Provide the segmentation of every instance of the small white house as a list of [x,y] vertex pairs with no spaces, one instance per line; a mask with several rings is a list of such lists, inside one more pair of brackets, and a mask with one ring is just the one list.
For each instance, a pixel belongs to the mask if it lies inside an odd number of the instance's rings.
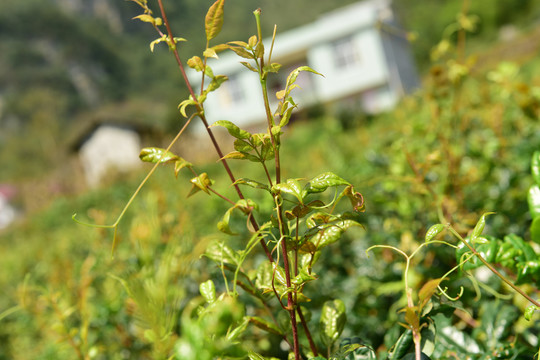
[[124,172],[136,169],[142,165],[139,156],[141,148],[141,131],[135,126],[120,123],[108,122],[95,123],[83,132],[79,139],[75,143],[74,148],[79,158],[87,184],[91,187],[99,185],[106,177],[108,173],[112,170],[116,172]]
[[[271,61],[284,65],[278,75],[270,74],[268,80],[273,108],[277,102],[273,94],[283,88],[289,72],[299,66],[307,65],[325,76],[323,77],[303,71],[296,81],[302,89],[293,90],[293,95],[300,108],[321,104],[344,102],[350,103],[368,113],[376,113],[392,108],[403,95],[420,85],[405,33],[396,24],[390,0],[367,0],[324,14],[317,21],[281,34],[276,37]],[[257,74],[246,69],[239,61],[247,61],[230,52],[221,54],[218,60],[209,62],[215,74],[225,74],[230,78],[214,93],[210,94],[205,104],[206,115],[211,121],[226,119],[233,121],[242,127],[258,123],[265,119],[264,106]],[[191,82],[200,83],[200,74],[194,71],[189,74]],[[267,38],[264,42],[267,55],[272,41]]]

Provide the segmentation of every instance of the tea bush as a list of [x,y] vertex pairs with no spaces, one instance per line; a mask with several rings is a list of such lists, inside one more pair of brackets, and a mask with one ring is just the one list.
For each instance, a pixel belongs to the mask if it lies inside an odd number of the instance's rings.
[[[540,274],[537,221],[538,193],[540,167],[539,136],[535,130],[540,110],[540,93],[533,80],[522,78],[516,64],[504,63],[484,74],[473,74],[473,64],[460,53],[460,43],[453,49],[453,36],[437,49],[435,63],[423,90],[404,100],[398,109],[360,126],[341,129],[338,121],[324,117],[309,124],[296,123],[287,133],[287,124],[295,104],[291,95],[299,71],[317,72],[304,66],[290,73],[286,87],[277,94],[279,108],[270,110],[266,81],[268,73],[279,71],[279,64],[272,63],[261,41],[260,10],[255,11],[256,33],[244,41],[209,46],[221,29],[225,1],[215,1],[205,19],[207,42],[203,57],[192,57],[184,64],[178,52],[182,40],[172,34],[162,2],[158,1],[160,16],[155,15],[144,0],[133,0],[143,9],[139,19],[152,25],[160,35],[153,45],[165,42],[177,60],[182,75],[186,63],[206,77],[207,87],[179,104],[188,124],[197,116],[207,125],[203,101],[227,79],[209,70],[206,60],[221,51],[234,51],[260,79],[269,124],[267,133],[250,133],[227,121],[217,121],[234,139],[234,151],[224,155],[216,142],[215,149],[221,164],[197,165],[165,148],[144,148],[140,158],[155,165],[124,209],[117,206],[137,180],[82,198],[76,205],[65,199],[25,230],[8,233],[4,240],[1,284],[7,295],[1,300],[0,359],[124,359],[128,358],[207,359],[247,358],[252,359],[529,359],[538,356],[537,281]],[[109,224],[92,230],[57,223],[73,206],[97,224]],[[474,19],[461,14],[455,26],[461,34],[474,30]],[[114,229],[113,259],[107,242]],[[111,213],[121,214],[111,222]]]

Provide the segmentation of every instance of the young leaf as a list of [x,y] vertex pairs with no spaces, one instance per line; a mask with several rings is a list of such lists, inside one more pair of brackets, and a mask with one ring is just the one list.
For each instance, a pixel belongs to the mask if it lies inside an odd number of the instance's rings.
[[248,139],[252,136],[251,135],[248,131],[243,130],[233,123],[227,120],[219,120],[215,122],[210,126],[220,126],[224,127],[228,130],[229,134],[238,139]]
[[524,318],[528,321],[530,321],[531,320],[533,316],[535,311],[540,310],[537,306],[532,305],[528,307],[527,307],[524,313]]
[[343,220],[336,223],[323,226],[320,226],[317,236],[311,240],[317,247],[317,251],[339,240],[344,232],[348,229],[353,226],[361,226],[356,221],[350,220]]
[[233,206],[232,208],[228,209],[221,220],[217,223],[217,226],[218,230],[226,234],[231,235],[237,235],[236,233],[232,232],[232,231],[229,226],[231,212],[235,209],[234,208]]
[[440,224],[433,224],[426,233],[425,238],[425,242],[429,242],[436,236],[445,228],[444,225]]
[[175,171],[175,177],[179,176],[178,175],[178,174],[182,168],[187,167],[191,168],[193,165],[193,164],[188,162],[182,158],[179,157],[175,162],[174,173]]
[[237,265],[238,263],[238,257],[234,250],[222,242],[220,241],[214,241],[209,244],[204,255],[205,256],[213,260],[218,263],[230,264]]
[[277,335],[281,335],[283,334],[281,330],[274,324],[260,317],[254,316],[247,316],[247,317],[251,323],[255,325],[257,327],[263,330]]
[[259,71],[250,64],[247,62],[243,61],[239,63],[241,63],[241,64],[250,70],[250,71],[258,73],[257,72]]
[[245,48],[234,46],[229,46],[229,50],[230,49],[236,53],[239,56],[246,59],[250,59],[251,60],[256,59],[253,54],[244,49]]
[[332,301],[328,301],[324,303],[321,313],[320,323],[321,331],[321,340],[327,347],[331,346],[339,337],[344,328],[346,321],[346,311],[344,302],[338,299]]
[[180,159],[179,157],[171,152],[161,148],[153,147],[148,147],[142,149],[139,155],[140,159],[145,162],[156,163],[160,162],[161,163],[171,162]]
[[440,283],[443,279],[441,278],[437,278],[439,279],[433,279],[424,284],[420,290],[418,295],[419,305],[419,310],[421,313],[421,310],[428,302],[435,293]]
[[211,40],[217,36],[221,30],[223,23],[224,12],[224,8],[225,0],[217,0],[209,9],[206,15],[205,22],[205,28],[207,41]]
[[217,89],[226,81],[228,80],[228,77],[224,75],[218,75],[214,77],[213,77],[211,82],[208,87],[206,91],[209,92],[215,91]]
[[200,284],[199,289],[201,294],[209,304],[215,303],[216,299],[216,295],[215,286],[212,280],[207,281]]
[[531,236],[531,240],[538,244],[540,244],[540,216],[535,218],[534,219],[531,225],[530,230]]
[[324,192],[328,187],[332,187],[342,185],[350,185],[348,182],[335,174],[331,172],[327,172],[322,174],[321,174],[311,180],[306,185],[304,190],[308,193],[317,193]]
[[194,194],[200,190],[204,191],[205,193],[210,194],[208,187],[212,185],[215,182],[208,178],[207,173],[203,173],[198,176],[191,179],[190,182],[193,184],[190,192],[188,195],[188,197]]
[[202,60],[199,56],[194,56],[187,61],[187,65],[191,68],[195,69],[197,71],[202,71],[203,67],[204,69],[204,64]]
[[285,193],[290,194],[296,197],[300,203],[303,203],[303,197],[305,196],[305,192],[303,191],[301,186],[297,179],[287,179],[286,183],[282,183],[276,184],[272,187],[272,191],[275,192],[281,192]]
[[190,95],[190,98],[181,102],[178,106],[180,112],[183,116],[187,118],[188,117],[186,113],[186,107],[190,105],[194,105],[196,104],[194,100],[193,100]]
[[533,155],[531,162],[531,170],[533,178],[536,184],[540,186],[540,151],[536,151]]
[[535,218],[540,216],[540,186],[536,184],[530,187],[527,195],[527,199],[529,207],[529,211],[532,218],[535,219]]
[[203,55],[204,57],[209,58],[214,58],[218,59],[217,53],[216,52],[214,48],[208,48],[204,50]]
[[483,231],[485,226],[485,219],[487,215],[493,214],[493,212],[489,212],[483,214],[480,219],[477,223],[472,233],[471,237],[471,241],[473,241],[482,234]]
[[253,188],[263,189],[269,191],[271,191],[270,190],[269,186],[260,182],[253,180],[245,178],[241,178],[237,180],[236,181],[233,185],[236,184],[245,185],[249,186]]
[[358,192],[355,192],[353,187],[354,186],[350,185],[344,189],[343,194],[348,197],[350,201],[354,211],[357,213],[360,213],[365,211],[364,199],[362,194]]

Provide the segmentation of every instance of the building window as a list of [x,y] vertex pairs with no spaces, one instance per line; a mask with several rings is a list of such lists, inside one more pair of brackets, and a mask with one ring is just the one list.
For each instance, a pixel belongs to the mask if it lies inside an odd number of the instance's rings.
[[358,64],[360,61],[360,57],[357,45],[352,36],[349,36],[336,41],[333,44],[333,51],[335,67],[338,68],[345,68],[354,65]]
[[241,82],[238,75],[229,75],[229,80],[224,83],[220,89],[220,101],[222,106],[229,107],[233,105],[239,104],[243,102],[245,98],[244,90],[243,90]]

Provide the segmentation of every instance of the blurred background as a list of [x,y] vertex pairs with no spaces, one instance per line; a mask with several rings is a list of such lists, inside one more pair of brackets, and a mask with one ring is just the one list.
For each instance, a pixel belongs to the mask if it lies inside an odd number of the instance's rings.
[[[194,243],[214,233],[215,223],[228,207],[217,199],[185,200],[190,187],[188,173],[175,179],[171,169],[160,169],[120,224],[118,235],[121,242],[115,262],[109,258],[113,231],[83,227],[70,220],[73,213],[90,222],[112,224],[149,168],[132,158],[122,159],[121,164],[101,171],[83,161],[98,162],[110,155],[96,151],[86,158],[83,151],[90,138],[105,122],[114,125],[103,141],[125,143],[125,147],[166,146],[184,123],[176,106],[189,96],[173,57],[162,43],[151,53],[149,43],[158,37],[151,25],[131,19],[142,12],[135,2],[119,0],[2,0],[0,7],[0,322],[0,359],[73,358],[62,329],[48,334],[47,329],[59,320],[52,315],[57,307],[81,306],[77,299],[83,279],[93,289],[94,309],[83,309],[75,320],[67,315],[61,320],[81,325],[91,312],[90,331],[96,334],[84,345],[107,358],[107,350],[134,341],[118,358],[145,358],[150,346],[138,331],[131,329],[126,296],[113,295],[122,287],[105,274],[134,274],[147,265],[167,259],[175,252],[193,262],[202,251]],[[323,289],[347,289],[346,304],[357,314],[350,318],[348,334],[360,334],[378,346],[382,345],[389,308],[381,309],[381,304],[393,305],[401,297],[395,286],[379,287],[382,283],[399,284],[400,271],[364,257],[363,250],[373,243],[393,243],[410,249],[430,225],[438,220],[432,191],[438,194],[448,218],[465,234],[483,211],[498,211],[489,226],[492,235],[501,237],[512,231],[527,238],[530,219],[525,195],[531,183],[529,164],[533,151],[540,148],[538,121],[540,107],[540,2],[533,0],[447,0],[443,1],[395,0],[391,3],[395,29],[407,42],[419,87],[411,90],[385,111],[370,112],[362,108],[319,104],[304,109],[294,118],[283,144],[285,177],[312,176],[330,169],[355,184],[367,200],[366,231],[354,234],[325,259],[330,265]],[[227,0],[223,30],[214,43],[246,39],[256,32],[252,10],[262,8],[263,33],[269,36],[277,23],[278,35],[314,23],[324,15],[357,1],[269,0]],[[204,16],[212,0],[164,1],[174,34],[189,40],[179,45],[183,61],[204,51]],[[197,293],[197,283],[218,272],[203,259],[191,268],[175,267],[173,284],[185,281],[182,296]],[[231,191],[214,158],[187,137],[180,149],[201,162],[201,168],[220,180],[224,192]],[[419,280],[438,267],[444,272],[456,262],[453,253],[433,251],[419,267]],[[234,169],[251,179],[248,164],[234,164]],[[16,349],[31,347],[35,350],[20,355]],[[384,253],[387,264],[394,261],[392,254]],[[333,297],[322,290],[321,299]]]

